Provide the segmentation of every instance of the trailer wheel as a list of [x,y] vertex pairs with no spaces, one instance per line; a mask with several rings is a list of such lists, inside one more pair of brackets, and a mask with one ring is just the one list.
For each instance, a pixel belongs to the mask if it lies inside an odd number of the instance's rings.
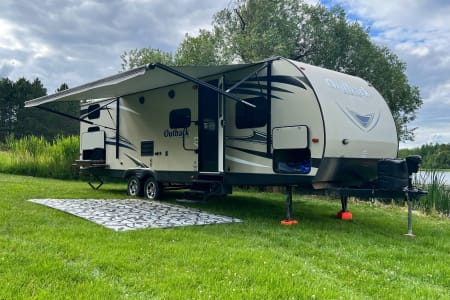
[[142,196],[143,193],[142,184],[141,180],[136,176],[131,176],[128,181],[127,194],[131,196]]
[[162,193],[162,187],[153,177],[149,177],[146,181],[144,185],[144,196],[147,198],[152,200],[160,198],[160,197]]

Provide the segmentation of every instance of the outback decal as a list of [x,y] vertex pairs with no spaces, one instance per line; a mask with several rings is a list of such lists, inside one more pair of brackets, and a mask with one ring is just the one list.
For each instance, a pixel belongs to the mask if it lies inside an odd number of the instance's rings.
[[[381,114],[378,109],[373,107],[371,110],[367,111],[370,107],[370,101],[369,97],[372,95],[362,86],[353,86],[345,82],[340,82],[329,78],[325,78],[324,80],[328,87],[342,92],[347,95],[355,96],[350,103],[343,103],[338,100],[340,99],[335,99],[335,102],[339,108],[346,116],[350,121],[360,129],[365,132],[369,132],[374,129],[380,120]],[[360,112],[356,111],[356,107],[362,107],[359,105],[355,105],[355,101],[358,102],[362,101],[368,105],[364,105],[365,112]]]
[[163,136],[166,138],[178,137],[189,136],[189,133],[187,128],[183,129],[165,129],[163,133]]
[[333,81],[332,79],[326,78],[325,77],[325,81],[328,86],[334,89],[340,90],[346,94],[355,96],[364,97],[368,97],[371,95],[370,94],[367,90],[362,87],[355,87],[345,83]]

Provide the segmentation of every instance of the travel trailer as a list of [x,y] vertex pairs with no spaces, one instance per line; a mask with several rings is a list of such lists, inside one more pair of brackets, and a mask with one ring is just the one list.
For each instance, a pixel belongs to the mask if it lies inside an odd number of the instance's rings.
[[232,186],[241,185],[301,186],[316,189],[359,189],[379,187],[379,163],[393,160],[394,169],[388,162],[385,184],[406,187],[408,176],[404,162],[397,163],[398,139],[394,119],[384,99],[371,84],[360,78],[284,58],[276,57],[258,63],[215,66],[197,66],[171,67],[158,63],[150,64],[57,93],[25,102],[27,107],[38,107],[48,110],[44,104],[56,101],[81,101],[80,126],[80,159],[78,163],[82,171],[98,178],[109,176],[128,179],[128,194],[154,199],[159,197],[164,189],[188,187],[195,191],[201,191],[207,195],[231,193]]

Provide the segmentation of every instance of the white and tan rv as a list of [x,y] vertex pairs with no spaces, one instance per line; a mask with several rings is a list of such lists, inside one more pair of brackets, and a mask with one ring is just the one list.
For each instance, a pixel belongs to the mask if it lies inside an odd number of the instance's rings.
[[82,101],[80,120],[80,166],[98,175],[127,178],[129,195],[144,195],[150,199],[159,198],[163,189],[181,186],[197,187],[212,193],[229,194],[233,185],[262,185],[305,186],[317,189],[364,187],[370,186],[377,178],[377,165],[380,160],[397,157],[398,139],[394,119],[384,99],[371,84],[360,78],[283,58],[273,58],[259,63],[216,66],[198,66],[170,67],[160,64],[150,64],[77,87],[26,102],[27,107],[45,107],[46,103],[57,101]]

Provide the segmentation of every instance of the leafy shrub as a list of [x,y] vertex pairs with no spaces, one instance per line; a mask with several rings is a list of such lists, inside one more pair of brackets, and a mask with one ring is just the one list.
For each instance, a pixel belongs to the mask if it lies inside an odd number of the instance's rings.
[[5,139],[5,143],[0,148],[0,172],[16,174],[65,179],[74,179],[79,176],[72,166],[73,162],[79,157],[79,138],[76,136],[70,136],[66,137],[60,136],[51,141],[47,141],[43,137],[27,136],[20,139],[15,139],[14,136],[9,136]]
[[416,185],[417,185],[423,189],[428,191],[428,194],[422,197],[420,201],[420,207],[423,211],[427,213],[436,212],[450,216],[450,190],[448,184],[445,180],[444,174],[440,171],[436,169],[432,169],[420,173],[418,177]]

